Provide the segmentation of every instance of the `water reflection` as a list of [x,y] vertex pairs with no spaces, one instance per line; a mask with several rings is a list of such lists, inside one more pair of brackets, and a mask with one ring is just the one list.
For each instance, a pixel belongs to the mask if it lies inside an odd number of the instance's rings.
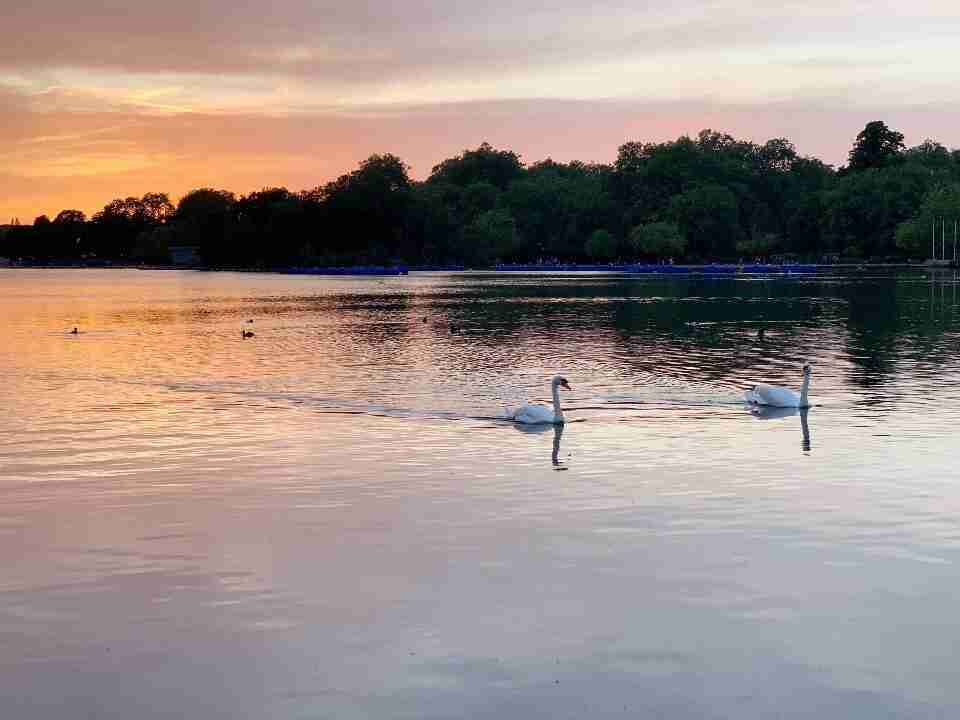
[[808,421],[809,408],[783,407],[779,407],[752,404],[745,406],[748,412],[757,419],[766,420],[782,419],[790,416],[799,415],[800,419],[802,438],[801,446],[803,451],[808,452],[811,450],[811,439]]
[[564,424],[553,425],[547,424],[534,424],[512,423],[513,427],[518,431],[525,434],[536,435],[544,435],[552,431],[553,437],[551,460],[554,469],[560,471],[567,470],[564,461],[559,458],[561,443],[565,428]]
[[868,389],[882,385],[896,371],[898,362],[918,351],[929,355],[950,352],[957,319],[953,311],[957,280],[953,274],[929,278],[918,270],[897,274],[825,275],[803,279],[607,278],[529,277],[475,279],[467,276],[437,293],[434,307],[451,322],[473,328],[470,340],[472,347],[496,349],[505,342],[552,341],[608,338],[622,345],[621,361],[638,372],[651,372],[662,357],[670,370],[711,382],[722,381],[729,373],[780,359],[797,363],[821,354],[821,349],[842,347],[849,364],[844,371],[853,382]]
[[551,458],[553,466],[557,469],[567,469],[564,467],[559,467],[564,463],[559,458],[560,445],[565,426],[563,425],[554,425],[554,431],[553,446]]
[[[602,718],[662,716],[766,718],[788,706],[795,717],[895,714],[899,717],[960,717],[960,691],[952,681],[959,630],[960,502],[954,434],[960,423],[960,328],[954,275],[852,275],[773,280],[415,274],[390,281],[219,273],[0,271],[0,376],[0,566],[0,698],[16,697],[18,720],[47,720],[66,708],[107,720],[155,717],[510,717],[579,715]],[[545,380],[562,369],[577,387],[567,426],[502,426],[497,409],[547,398]],[[817,360],[815,421],[803,409],[741,408],[743,390],[759,379],[796,389],[800,363]],[[799,415],[802,453],[811,452],[811,422],[818,425],[818,462],[798,462],[793,414]],[[254,317],[257,342],[242,342],[235,327]]]

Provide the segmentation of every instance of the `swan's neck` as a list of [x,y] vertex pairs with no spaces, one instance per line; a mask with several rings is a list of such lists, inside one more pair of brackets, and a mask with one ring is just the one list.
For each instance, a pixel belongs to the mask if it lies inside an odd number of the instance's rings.
[[810,381],[810,375],[805,375],[801,389],[800,400],[800,407],[807,407],[809,403],[808,402],[808,393]]
[[559,385],[554,384],[552,388],[553,398],[553,405],[555,421],[563,421],[563,416],[560,404],[559,393]]

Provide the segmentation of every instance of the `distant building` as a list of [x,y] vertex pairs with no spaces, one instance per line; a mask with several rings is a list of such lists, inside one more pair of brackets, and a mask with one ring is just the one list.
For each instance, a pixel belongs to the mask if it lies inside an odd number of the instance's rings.
[[169,248],[170,259],[173,265],[181,267],[196,267],[200,265],[201,261],[198,250],[199,246],[173,246]]

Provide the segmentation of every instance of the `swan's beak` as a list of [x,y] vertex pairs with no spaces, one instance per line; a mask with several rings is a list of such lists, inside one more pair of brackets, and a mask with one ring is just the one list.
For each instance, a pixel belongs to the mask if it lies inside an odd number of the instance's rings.
[[566,383],[562,383],[561,386],[564,390],[571,391],[571,387]]

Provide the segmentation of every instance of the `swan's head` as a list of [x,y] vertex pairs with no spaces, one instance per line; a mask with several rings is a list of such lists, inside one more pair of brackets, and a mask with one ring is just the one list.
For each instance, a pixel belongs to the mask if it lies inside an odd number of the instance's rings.
[[553,378],[552,383],[553,387],[559,387],[569,391],[571,390],[567,380],[562,376],[558,375]]
[[812,367],[810,363],[806,361],[802,368],[804,377],[810,377],[812,373]]

